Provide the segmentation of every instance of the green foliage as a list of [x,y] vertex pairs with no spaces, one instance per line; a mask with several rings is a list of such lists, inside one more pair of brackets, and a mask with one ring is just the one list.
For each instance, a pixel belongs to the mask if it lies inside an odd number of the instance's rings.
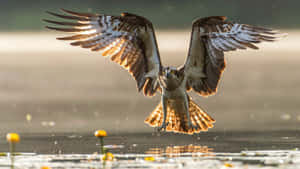
[[148,1],[144,0],[65,0],[64,1],[60,0],[28,0],[24,1],[16,0],[1,0],[0,30],[2,31],[43,30],[45,23],[41,22],[43,18],[52,18],[44,12],[48,10],[58,12],[59,8],[64,8],[82,12],[93,12],[117,15],[120,13],[125,11],[134,13],[145,16],[151,20],[157,28],[163,28],[174,29],[189,28],[192,21],[198,17],[201,17],[213,15],[223,15],[228,16],[229,19],[244,23],[269,26],[273,27],[296,28],[300,28],[300,22],[298,18],[299,12],[300,1],[292,0],[253,0],[249,1],[245,0],[226,0],[222,1],[218,0],[155,0]]

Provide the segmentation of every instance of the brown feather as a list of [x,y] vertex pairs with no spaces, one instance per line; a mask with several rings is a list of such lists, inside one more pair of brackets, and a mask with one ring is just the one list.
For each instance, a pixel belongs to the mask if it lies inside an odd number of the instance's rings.
[[234,43],[229,40],[226,42],[229,43],[233,46],[237,48],[233,50],[240,49],[246,49],[246,48],[242,43],[241,45],[239,41],[238,41],[233,37],[230,39],[232,40],[239,44],[240,45],[238,45]]
[[126,48],[127,47],[123,46],[118,53],[117,53],[112,56],[111,55],[111,60],[114,60],[112,61],[117,60],[118,60],[118,62],[121,66],[121,58],[120,60],[121,57],[124,53],[124,51]]
[[100,44],[96,43],[94,44],[96,45],[91,46],[91,50],[94,51],[100,51],[106,48],[107,44],[98,43]]
[[80,40],[85,39],[98,35],[98,33],[93,33],[91,34],[78,34],[71,36],[63,37],[59,37],[55,39],[59,40]]
[[127,58],[131,56],[131,52],[130,51],[126,51],[126,50],[128,46],[126,46],[124,53],[120,58],[120,62],[121,60],[120,65],[124,66],[126,64]]
[[145,95],[149,95],[149,91],[151,86],[152,81],[151,83],[152,79],[147,78],[147,79],[143,88],[143,93],[144,91]]
[[76,33],[88,31],[92,30],[94,29],[84,29],[70,28],[60,28],[54,27],[46,26],[47,29],[50,29],[58,31]]
[[73,16],[63,15],[55,13],[48,11],[45,12],[49,14],[60,18],[69,19],[81,21],[90,21],[90,19],[85,17],[81,17]]
[[[111,48],[109,49],[107,55],[110,56],[116,52],[117,50],[121,50],[122,49],[118,49],[122,46],[122,44],[125,42],[121,40],[121,41]],[[120,63],[120,59],[116,57],[114,58],[118,60],[115,61],[118,63]]]
[[107,55],[108,57],[111,52],[110,50],[112,49],[110,48],[102,52],[102,55],[106,57]]
[[[179,112],[168,105],[167,112],[166,120],[167,124],[166,129],[167,132],[172,132],[186,134],[192,135],[193,134],[201,132],[206,131],[210,128],[212,128],[215,121],[214,119],[203,110],[194,102],[190,99],[189,104],[189,109],[190,117],[192,121],[193,125],[197,126],[199,128],[190,128],[188,125],[188,120],[186,114],[182,112]],[[152,127],[158,127],[162,125],[163,118],[163,114],[162,105],[160,102],[158,105],[150,115],[146,118],[144,122]]]
[[[79,45],[83,48],[91,48],[91,51],[96,51],[93,49],[97,47],[100,45],[96,43],[93,43],[89,44]],[[99,49],[97,49],[97,51],[101,50],[101,48]]]
[[77,22],[76,23],[72,22],[61,22],[55,21],[44,19],[43,20],[43,21],[54,24],[59,25],[75,26],[88,26],[91,24],[85,24]]
[[242,25],[254,31],[255,29],[255,31],[272,33],[274,31],[272,29],[266,28],[255,26],[244,24]]
[[[80,46],[83,48],[91,48],[92,51],[101,51],[102,56],[111,56],[111,60],[119,64],[126,69],[127,69],[137,82],[137,87],[139,91],[145,87],[147,91],[145,95],[153,95],[159,88],[154,85],[154,77],[146,85],[146,72],[150,72],[153,67],[158,67],[152,64],[158,64],[149,59],[151,57],[158,57],[159,63],[158,63],[161,68],[160,62],[159,53],[155,54],[152,56],[145,56],[147,50],[151,50],[158,47],[157,46],[153,46],[149,49],[145,47],[145,44],[151,44],[151,42],[144,41],[150,39],[143,39],[145,32],[140,30],[153,29],[152,23],[145,18],[134,14],[124,13],[120,16],[114,16],[74,12],[63,8],[62,11],[71,15],[63,15],[51,12],[47,12],[48,14],[65,19],[78,21],[76,22],[55,21],[46,19],[43,21],[53,24],[66,26],[70,26],[65,28],[47,26],[46,28],[58,31],[74,33],[76,35],[56,38],[59,40],[74,40],[70,44],[74,46]],[[121,38],[120,42],[116,41]],[[117,37],[115,33],[119,34]],[[86,28],[90,27],[90,29]],[[85,29],[78,29],[83,28]],[[153,35],[155,40],[154,34]]]
[[[206,59],[204,69],[204,73],[206,74],[206,78],[200,79],[197,81],[194,81],[192,85],[193,89],[197,92],[203,96],[206,96],[211,95],[217,92],[217,87],[222,74],[225,68],[225,66],[224,53],[215,49],[212,49],[208,47],[206,47],[206,50],[214,50],[212,51],[207,51],[207,54],[205,55],[208,55],[213,52],[214,53],[216,54],[217,58],[217,59],[215,64],[213,64],[211,59],[208,59],[211,57],[207,56]],[[205,42],[204,41],[205,46],[208,46],[209,44]],[[198,82],[200,80],[201,81],[200,83]]]
[[124,66],[127,68],[129,66],[133,63],[134,63],[134,62],[137,57],[141,57],[141,55],[139,55],[139,51],[136,49],[132,51],[130,57],[127,57],[127,58],[126,62]]
[[87,18],[92,17],[96,17],[100,15],[89,13],[81,13],[68,10],[64,9],[60,9],[63,11],[69,14],[81,17],[89,17]]
[[194,21],[193,22],[193,26],[198,26],[214,24],[221,22],[223,22],[228,18],[225,16],[212,16],[208,17],[197,19]]
[[256,50],[259,49],[258,47],[251,43],[248,43],[240,42],[242,45],[243,43],[243,45]]

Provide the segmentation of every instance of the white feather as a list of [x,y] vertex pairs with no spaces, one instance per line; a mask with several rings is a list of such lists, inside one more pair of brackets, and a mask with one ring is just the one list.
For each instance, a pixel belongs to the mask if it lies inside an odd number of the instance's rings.
[[230,43],[232,39],[230,38],[229,38],[225,40],[223,38],[223,42],[228,46],[232,48],[236,48],[236,46],[235,46],[231,43]]
[[[246,47],[235,40],[231,38],[229,38],[226,40],[232,43],[234,48],[236,48],[236,46],[241,47]],[[230,43],[229,42],[229,44],[230,44]],[[235,45],[235,46],[234,47],[234,45]]]
[[[223,50],[227,51],[230,50],[229,48],[227,47],[228,46],[228,42],[224,39],[223,38],[219,38],[219,41],[221,43],[222,47]],[[227,45],[227,46],[226,46]]]
[[220,25],[216,25],[216,27],[218,31],[218,32],[222,32],[222,31],[219,26]]
[[214,39],[211,39],[211,42],[214,48],[216,48],[218,50],[222,50],[222,44],[220,43],[220,39],[216,38],[212,38]]
[[78,34],[86,35],[95,33],[98,31],[95,29],[91,29],[91,30],[79,32]]
[[213,48],[214,47],[216,49],[218,49],[218,47],[215,42],[215,40],[216,39],[212,38],[210,39],[209,40],[209,41]]
[[249,42],[255,40],[254,37],[248,34],[244,33],[239,33],[239,35],[238,33],[236,37],[239,41],[240,40],[244,42]]

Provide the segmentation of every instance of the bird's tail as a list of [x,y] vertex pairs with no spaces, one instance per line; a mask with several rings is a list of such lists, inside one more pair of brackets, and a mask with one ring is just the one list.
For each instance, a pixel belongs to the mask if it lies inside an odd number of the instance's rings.
[[[196,128],[192,128],[192,127],[188,125],[188,120],[186,114],[187,113],[177,111],[173,109],[168,106],[167,111],[166,124],[167,122],[166,131],[169,132],[173,132],[187,134],[193,135],[192,134],[201,132],[202,131],[206,131],[209,129],[207,128],[212,128],[215,121],[215,120],[202,109],[194,102],[190,99],[189,100],[189,111],[191,120],[193,125],[198,127]],[[163,121],[163,113],[162,104],[160,103],[155,109],[146,119],[147,120],[143,121],[152,127],[160,127]]]

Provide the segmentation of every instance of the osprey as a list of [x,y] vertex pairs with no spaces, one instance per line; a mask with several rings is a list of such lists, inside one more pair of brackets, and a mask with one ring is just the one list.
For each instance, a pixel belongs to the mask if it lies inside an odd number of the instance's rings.
[[64,15],[51,12],[46,12],[56,17],[76,21],[71,22],[44,20],[49,23],[57,25],[70,26],[68,27],[55,27],[47,26],[46,28],[60,31],[73,33],[72,35],[63,37],[58,37],[57,40],[69,40],[73,46],[79,46],[83,48],[89,48],[93,51],[100,51],[102,56],[109,57],[113,61],[119,64],[129,72],[136,81],[138,91],[142,90],[145,96],[154,96],[158,91],[161,92],[161,101],[152,113],[146,118],[145,123],[162,130],[187,134],[192,134],[207,130],[212,127],[215,120],[196,104],[186,92],[193,90],[202,96],[208,96],[216,93],[218,84],[225,67],[224,52],[248,48],[257,49],[259,48],[253,44],[265,41],[271,42],[277,39],[277,32],[270,29],[243,24],[228,22],[224,16],[212,16],[198,19],[193,22],[189,50],[187,58],[183,66],[178,68],[172,67],[164,67],[161,62],[154,30],[152,23],[144,17],[129,13],[123,13],[119,16],[106,15],[102,14],[80,13],[62,9],[68,15]]

